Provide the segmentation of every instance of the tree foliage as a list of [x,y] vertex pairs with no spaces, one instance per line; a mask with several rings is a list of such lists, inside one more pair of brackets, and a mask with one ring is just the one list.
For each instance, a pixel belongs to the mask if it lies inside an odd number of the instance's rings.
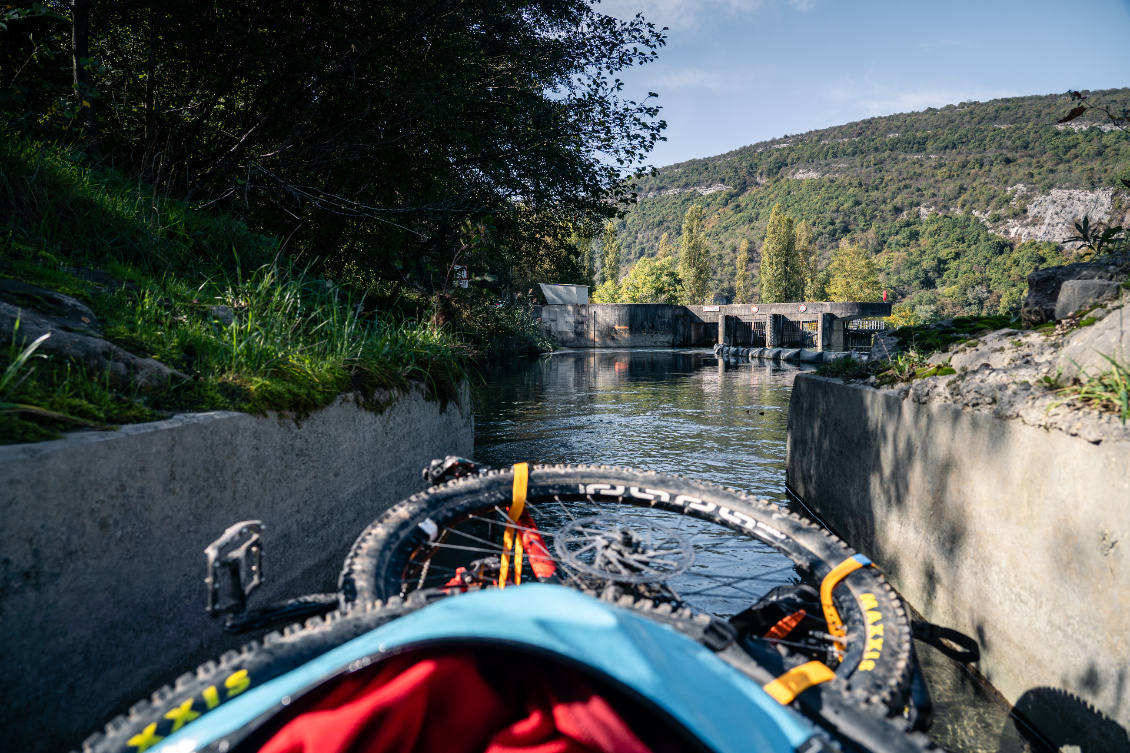
[[802,279],[802,285],[801,300],[812,301],[824,301],[826,296],[824,276],[820,267],[819,251],[813,242],[813,229],[807,220],[802,219],[796,227],[795,242],[795,251],[799,272]]
[[[639,181],[636,190],[646,196],[619,221],[626,259],[652,254],[663,233],[675,239],[685,212],[693,203],[703,206],[707,239],[721,253],[713,284],[723,295],[734,276],[722,274],[741,238],[749,238],[755,262],[774,206],[812,227],[815,253],[824,268],[843,239],[861,244],[874,255],[883,288],[891,291],[892,299],[921,309],[924,318],[1015,312],[1026,291],[1025,275],[1037,268],[1071,259],[1080,251],[1050,243],[1023,243],[1010,237],[1015,224],[1025,221],[1031,199],[1055,189],[1114,189],[1109,226],[1130,226],[1130,198],[1122,179],[1130,183],[1130,140],[1112,125],[1104,107],[1117,115],[1130,106],[1130,88],[1090,93],[1087,103],[1102,102],[1104,106],[1066,123],[1056,123],[1073,104],[1064,96],[1039,96],[964,103],[921,112],[879,117],[745,147],[728,154],[668,166]],[[720,184],[731,188],[703,196],[695,189]],[[816,292],[805,290],[805,298],[820,298],[818,275]],[[1092,236],[1105,232],[1092,217]]]
[[704,215],[702,207],[696,204],[688,209],[684,218],[682,235],[680,239],[680,250],[678,270],[682,285],[682,302],[689,305],[699,305],[706,302],[709,291],[710,266],[709,251],[703,228]]
[[46,0],[47,14],[10,20],[0,32],[0,113],[13,127],[36,137],[74,139],[90,145],[105,162],[155,185],[162,194],[241,214],[259,228],[288,239],[288,252],[319,259],[333,270],[353,269],[427,289],[442,287],[465,221],[494,217],[491,237],[479,250],[477,262],[507,283],[512,268],[546,266],[529,256],[567,248],[571,223],[610,217],[630,194],[621,179],[642,170],[642,162],[664,127],[651,96],[636,101],[623,96],[618,73],[651,60],[664,42],[663,32],[639,17],[625,22],[598,12],[585,0],[416,0],[351,4],[311,1],[183,3],[166,0],[123,0],[100,4]]
[[879,280],[878,269],[871,256],[862,245],[849,243],[845,241],[833,254],[828,266],[829,278],[827,285],[827,294],[831,301],[878,301],[882,299],[882,290]]
[[669,256],[661,258],[644,257],[638,260],[620,283],[618,301],[622,303],[677,303],[679,299],[681,281],[673,259]]

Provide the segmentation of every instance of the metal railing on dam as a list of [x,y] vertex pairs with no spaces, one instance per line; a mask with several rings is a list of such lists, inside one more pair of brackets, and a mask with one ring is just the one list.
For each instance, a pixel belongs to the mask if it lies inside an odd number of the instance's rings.
[[779,347],[792,345],[820,350],[843,350],[845,346],[845,324],[853,320],[891,316],[891,304],[879,302],[798,302],[792,303],[711,305],[693,306],[677,304],[563,304],[534,307],[534,315],[553,342],[564,347],[588,348],[631,347],[705,347],[719,343],[729,345]]

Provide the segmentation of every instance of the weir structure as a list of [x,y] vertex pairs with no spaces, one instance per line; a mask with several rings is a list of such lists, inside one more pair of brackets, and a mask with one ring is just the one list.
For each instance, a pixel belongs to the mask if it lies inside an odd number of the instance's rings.
[[891,316],[891,304],[879,302],[797,302],[690,306],[678,304],[559,304],[534,307],[534,315],[552,341],[558,346],[580,348],[664,347],[707,347],[717,344],[748,347],[790,347],[843,352],[851,346],[848,322]]

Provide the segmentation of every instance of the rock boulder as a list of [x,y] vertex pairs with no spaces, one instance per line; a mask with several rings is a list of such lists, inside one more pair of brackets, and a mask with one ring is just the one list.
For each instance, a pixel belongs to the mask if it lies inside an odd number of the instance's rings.
[[[119,384],[131,384],[143,389],[153,388],[164,384],[174,377],[188,379],[188,377],[153,359],[139,357],[101,338],[70,331],[57,319],[37,311],[0,301],[0,341],[9,341],[14,330],[19,343],[30,343],[44,334],[51,334],[39,347],[44,352],[55,353],[79,362],[93,373],[107,373],[112,381]],[[17,319],[20,325],[16,331]]]
[[1065,345],[1060,352],[1056,365],[1060,384],[1069,384],[1077,377],[1085,379],[1110,370],[1113,366],[1107,357],[1112,358],[1124,365],[1130,364],[1130,308],[1120,307],[1108,313],[1104,318],[1092,325],[1080,328],[1070,335]]
[[1021,309],[1021,318],[1024,326],[1031,328],[1056,319],[1056,310],[1061,288],[1065,282],[1073,280],[1097,280],[1123,282],[1130,276],[1130,257],[1113,257],[1105,261],[1079,263],[1038,270],[1028,276],[1028,292]]
[[1103,301],[1116,299],[1119,295],[1120,283],[1113,280],[1084,279],[1080,280],[1068,280],[1063,283],[1057,298],[1055,310],[1055,320],[1061,320]]

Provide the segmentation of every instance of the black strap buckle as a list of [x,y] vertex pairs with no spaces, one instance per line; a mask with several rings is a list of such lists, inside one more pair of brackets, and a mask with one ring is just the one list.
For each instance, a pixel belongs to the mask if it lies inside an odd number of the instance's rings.
[[727,621],[711,617],[710,622],[703,626],[702,633],[700,640],[702,644],[712,651],[719,652],[731,645],[736,640],[738,633],[737,629]]
[[489,471],[492,467],[464,458],[450,455],[442,459],[434,459],[422,472],[422,476],[429,486],[434,486],[442,484],[454,479],[483,474]]

